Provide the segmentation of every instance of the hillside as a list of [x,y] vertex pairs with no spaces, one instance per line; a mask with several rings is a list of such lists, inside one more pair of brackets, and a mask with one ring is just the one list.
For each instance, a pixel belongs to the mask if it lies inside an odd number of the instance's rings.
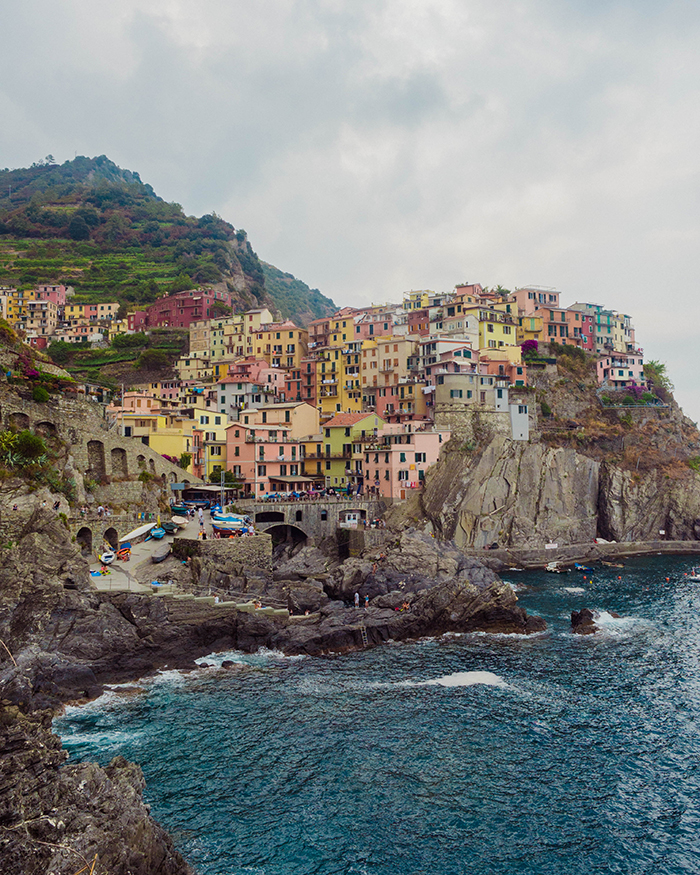
[[29,286],[44,282],[62,282],[75,288],[77,301],[118,300],[130,309],[153,302],[160,295],[204,284],[231,291],[238,309],[265,305],[303,323],[324,305],[332,312],[334,305],[318,293],[301,284],[290,291],[274,278],[268,290],[263,268],[245,233],[213,213],[199,218],[185,215],[180,204],[164,202],[137,174],[120,168],[104,156],[93,158],[78,157],[61,165],[46,162],[24,169],[0,170],[0,284]]
[[297,279],[290,273],[285,273],[272,265],[262,261],[262,265],[266,289],[284,318],[293,318],[298,325],[306,325],[312,320],[332,315],[338,309],[332,300],[322,295],[318,289],[312,289],[302,281]]

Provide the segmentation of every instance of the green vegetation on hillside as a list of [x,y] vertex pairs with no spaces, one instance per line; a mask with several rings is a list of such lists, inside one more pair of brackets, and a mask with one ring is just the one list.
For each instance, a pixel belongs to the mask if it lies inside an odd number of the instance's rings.
[[[263,272],[243,230],[237,230],[214,213],[197,218],[185,215],[179,204],[163,202],[136,174],[122,170],[103,155],[96,159],[77,158],[62,165],[42,164],[26,169],[0,171],[0,281],[28,287],[41,282],[59,281],[75,286],[78,301],[113,298],[130,303],[148,303],[164,292],[174,292],[202,284],[226,283],[243,304],[257,304],[265,299]],[[245,290],[238,293],[243,277]]]
[[262,266],[243,229],[237,229],[214,213],[199,218],[185,215],[179,203],[167,203],[158,197],[151,186],[143,183],[137,173],[121,169],[105,156],[94,158],[78,157],[59,166],[50,158],[24,169],[0,170],[0,283],[30,288],[38,283],[60,282],[75,287],[75,303],[117,300],[131,309],[153,302],[158,296],[199,286],[218,284],[232,293],[238,309],[267,305],[301,324],[335,311],[333,302],[295,278],[269,265]]
[[292,274],[283,272],[277,268],[263,261],[262,266],[264,274],[266,288],[278,307],[283,317],[293,319],[298,326],[306,326],[312,320],[331,315],[336,312],[337,308],[332,300],[322,295],[318,289],[312,289],[302,281],[295,278]]

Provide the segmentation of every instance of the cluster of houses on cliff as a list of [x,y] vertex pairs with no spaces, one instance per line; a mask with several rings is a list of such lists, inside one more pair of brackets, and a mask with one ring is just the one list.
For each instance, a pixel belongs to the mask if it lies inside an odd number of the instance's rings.
[[514,440],[528,440],[533,416],[524,348],[553,342],[578,347],[597,358],[598,383],[613,389],[643,382],[643,355],[636,342],[630,317],[590,302],[561,307],[559,291],[531,286],[510,292],[470,283],[458,285],[450,292],[412,291],[397,303],[339,310],[302,328],[262,307],[231,315],[229,294],[199,288],[161,298],[149,307],[118,319],[118,304],[71,304],[64,286],[39,286],[31,292],[0,288],[4,317],[37,346],[54,339],[89,339],[89,333],[106,337],[163,327],[189,332],[189,351],[176,362],[177,378],[130,387],[108,410],[124,435],[138,438],[163,455],[183,461],[191,473],[212,481],[229,470],[249,495],[327,488],[369,491],[399,499],[421,486],[426,473],[453,432],[467,433],[483,418]]

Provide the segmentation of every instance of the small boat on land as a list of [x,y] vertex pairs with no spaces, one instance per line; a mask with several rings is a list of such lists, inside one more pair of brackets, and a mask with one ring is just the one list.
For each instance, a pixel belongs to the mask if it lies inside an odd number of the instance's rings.
[[178,531],[178,525],[172,522],[166,522],[162,522],[160,527],[165,531],[167,535],[173,534]]
[[189,519],[178,515],[174,515],[171,519],[172,523],[174,523],[178,528],[182,528],[186,527],[189,523]]
[[106,551],[101,554],[99,558],[101,563],[104,565],[110,565],[114,561],[116,554],[112,551]]
[[569,568],[564,566],[558,561],[552,561],[547,564],[544,570],[547,572],[560,574],[569,572]]
[[169,543],[165,543],[156,548],[156,550],[152,553],[151,558],[153,563],[159,563],[165,560],[170,553],[171,549],[171,545]]
[[150,533],[150,537],[154,539],[160,540],[166,535],[165,530],[161,527],[154,527]]
[[180,515],[184,516],[188,513],[189,509],[188,505],[181,504],[179,505],[171,505],[170,510],[172,514]]

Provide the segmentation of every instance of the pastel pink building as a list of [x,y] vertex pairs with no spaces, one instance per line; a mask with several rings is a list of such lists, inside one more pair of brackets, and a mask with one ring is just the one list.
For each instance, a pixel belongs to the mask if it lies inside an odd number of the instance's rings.
[[259,497],[269,493],[308,491],[317,479],[303,474],[303,443],[289,438],[289,428],[283,425],[267,426],[249,426],[238,422],[227,426],[227,467],[243,484],[243,491],[248,496]]
[[39,285],[35,287],[36,300],[47,301],[51,301],[58,307],[63,307],[66,302],[66,287],[63,285]]
[[613,388],[623,388],[634,384],[639,385],[645,385],[643,354],[640,350],[625,353],[615,352],[598,356],[597,375],[599,384],[609,386]]
[[510,295],[510,300],[517,303],[519,315],[532,315],[537,312],[546,307],[558,309],[559,305],[560,292],[553,289],[549,289],[534,287],[527,287],[525,288],[517,289]]
[[411,491],[422,487],[427,469],[436,462],[442,448],[452,435],[449,431],[432,429],[432,423],[417,423],[402,425],[387,425],[379,431],[376,439],[365,447],[363,470],[366,489],[378,489],[381,495],[388,498],[405,499]]

